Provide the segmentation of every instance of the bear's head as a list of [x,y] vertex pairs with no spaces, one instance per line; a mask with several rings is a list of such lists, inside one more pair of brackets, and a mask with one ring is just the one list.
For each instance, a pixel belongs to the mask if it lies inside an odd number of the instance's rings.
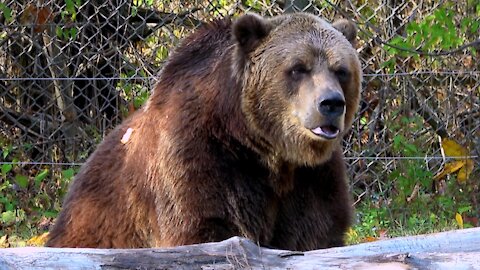
[[233,60],[233,69],[242,87],[241,108],[250,131],[260,140],[269,146],[269,163],[278,161],[311,166],[320,164],[330,157],[333,150],[337,148],[343,136],[351,125],[360,99],[361,83],[361,68],[357,53],[353,46],[356,36],[356,26],[344,19],[331,24],[313,15],[299,13],[284,15],[268,19],[252,14],[247,14],[239,18],[233,25],[233,34],[235,42],[235,50]]

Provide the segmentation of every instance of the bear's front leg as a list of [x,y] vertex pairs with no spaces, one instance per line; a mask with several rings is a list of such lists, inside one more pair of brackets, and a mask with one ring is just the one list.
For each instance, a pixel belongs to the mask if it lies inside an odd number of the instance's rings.
[[352,222],[353,209],[345,173],[345,166],[341,150],[337,150],[329,161],[318,167],[306,167],[297,169],[294,190],[283,199],[280,206],[274,235],[271,245],[278,248],[293,250],[309,250],[339,246],[343,246],[345,233]]

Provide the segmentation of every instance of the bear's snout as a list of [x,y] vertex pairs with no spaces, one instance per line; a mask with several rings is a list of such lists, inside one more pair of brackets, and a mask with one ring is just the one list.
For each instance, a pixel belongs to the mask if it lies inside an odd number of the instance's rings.
[[342,94],[338,92],[334,92],[332,91],[325,95],[324,95],[319,99],[318,104],[318,110],[323,116],[328,118],[330,119],[334,119],[344,114],[345,110],[345,100]]
[[315,109],[310,111],[306,119],[305,126],[309,129],[316,135],[328,140],[337,138],[342,131],[344,123],[344,119],[346,104],[343,94],[338,91],[330,90],[316,99],[315,105]]

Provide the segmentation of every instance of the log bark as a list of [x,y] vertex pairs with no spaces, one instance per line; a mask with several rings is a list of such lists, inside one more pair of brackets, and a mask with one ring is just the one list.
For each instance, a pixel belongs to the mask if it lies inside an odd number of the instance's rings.
[[236,237],[220,242],[160,249],[155,248],[143,249],[102,249],[38,248],[32,247],[4,249],[0,251],[0,269],[455,269],[480,269],[480,228],[474,228],[433,234],[408,237],[402,237],[350,246],[304,252],[286,251],[263,248],[244,238]]

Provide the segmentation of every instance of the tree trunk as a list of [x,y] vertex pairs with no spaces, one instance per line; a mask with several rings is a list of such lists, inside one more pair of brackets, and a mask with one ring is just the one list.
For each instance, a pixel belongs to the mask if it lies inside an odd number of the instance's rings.
[[16,248],[0,250],[0,269],[446,269],[480,269],[480,228],[474,228],[420,236],[404,237],[338,248],[334,248],[307,252],[297,252],[277,250],[262,248],[250,241],[243,238],[236,237],[217,243],[210,243],[161,249],[98,249],[46,248]]

